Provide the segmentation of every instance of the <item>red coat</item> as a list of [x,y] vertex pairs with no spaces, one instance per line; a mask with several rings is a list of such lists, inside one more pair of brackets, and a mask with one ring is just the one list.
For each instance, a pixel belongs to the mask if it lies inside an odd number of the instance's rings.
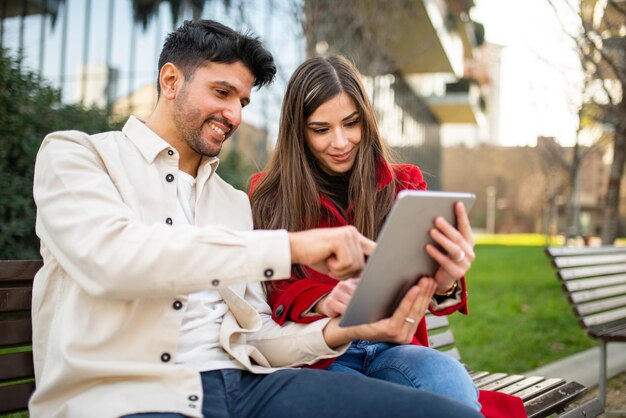
[[[311,323],[324,317],[315,313],[309,309],[323,296],[331,291],[338,281],[326,275],[309,268],[305,267],[308,277],[300,280],[293,275],[291,279],[273,282],[273,288],[268,295],[268,302],[272,309],[272,317],[279,324],[284,324],[287,320],[300,323]],[[376,170],[378,190],[380,190],[396,178],[396,195],[402,190],[425,190],[427,185],[419,168],[415,166],[406,164],[395,164],[390,167],[386,164],[380,163]],[[486,391],[480,391],[479,400],[483,406],[481,411],[487,418],[517,418],[526,417],[525,410],[520,398],[496,392]],[[351,224],[351,206],[348,207],[346,219],[327,196],[320,194],[320,201],[323,211],[327,216],[321,219],[317,228],[343,226]],[[451,314],[457,310],[464,314],[468,314],[466,285],[464,276],[461,280],[462,288],[461,303],[435,312],[431,309],[432,314],[440,316]],[[428,346],[428,336],[425,318],[423,318],[418,325],[412,344]],[[307,367],[318,368],[326,368],[336,359],[325,359]],[[251,180],[250,195],[264,172],[254,174]]]
[[[288,280],[278,281],[273,282],[274,289],[268,294],[268,301],[272,309],[272,315],[274,320],[281,325],[288,320],[301,323],[310,323],[323,317],[309,311],[312,305],[323,296],[331,291],[338,281],[326,275],[305,267],[309,278],[298,279],[294,277]],[[396,179],[396,194],[403,190],[426,190],[426,184],[421,171],[418,167],[406,164],[400,164],[389,166],[383,163],[377,167],[377,186],[379,190],[388,185],[393,179],[391,169]],[[347,220],[327,196],[320,194],[320,203],[326,216],[320,220],[318,227],[330,227],[343,226],[351,224],[351,207],[347,211]],[[437,311],[430,311],[436,315],[447,315],[458,310],[465,314],[468,313],[465,281],[463,277],[462,282],[462,301],[457,305]],[[412,343],[417,345],[428,346],[428,337],[425,319],[421,319]],[[335,359],[325,359],[309,367],[318,368],[327,368]],[[251,194],[263,173],[257,173],[251,178]]]

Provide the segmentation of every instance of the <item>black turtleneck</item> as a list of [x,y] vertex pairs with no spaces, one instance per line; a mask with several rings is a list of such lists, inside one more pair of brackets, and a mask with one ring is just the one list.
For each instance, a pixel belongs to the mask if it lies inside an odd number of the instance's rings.
[[320,176],[324,183],[323,189],[335,204],[344,214],[349,204],[349,185],[351,172],[331,175],[320,168],[319,172]]

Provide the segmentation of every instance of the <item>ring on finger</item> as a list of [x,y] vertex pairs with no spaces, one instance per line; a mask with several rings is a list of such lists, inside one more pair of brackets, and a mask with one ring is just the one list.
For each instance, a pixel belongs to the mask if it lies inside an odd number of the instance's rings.
[[407,323],[414,324],[416,323],[416,320],[410,317],[405,317],[404,319]]
[[457,263],[462,261],[464,260],[466,255],[464,251],[462,249],[461,251],[457,258],[453,259],[453,261]]

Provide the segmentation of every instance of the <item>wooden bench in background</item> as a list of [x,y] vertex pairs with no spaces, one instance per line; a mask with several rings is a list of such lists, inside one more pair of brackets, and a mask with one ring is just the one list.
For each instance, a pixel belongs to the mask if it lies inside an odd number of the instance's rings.
[[[26,410],[29,396],[34,391],[34,377],[31,347],[31,331],[30,309],[33,277],[42,264],[40,260],[34,261],[0,261],[0,351],[0,371],[0,414],[13,411]],[[518,396],[523,400],[528,416],[532,418],[546,417],[554,413],[562,413],[561,418],[588,417],[596,417],[603,412],[598,398],[573,408],[569,406],[588,390],[578,382],[567,382],[563,379],[545,378],[538,376],[509,375],[505,373],[491,373],[479,371],[470,373],[479,388],[498,391]],[[439,317],[428,315],[427,320],[430,337],[430,345],[460,360],[459,350],[455,346],[454,336],[449,328],[447,317]],[[17,348],[18,353],[4,354],[7,348],[13,350]]]
[[580,324],[590,337],[598,340],[600,349],[599,382],[600,401],[609,413],[617,413],[626,414],[626,410],[610,410],[606,405],[607,357],[607,342],[626,342],[626,247],[604,246],[602,247],[549,247],[545,250],[551,258],[568,299]]

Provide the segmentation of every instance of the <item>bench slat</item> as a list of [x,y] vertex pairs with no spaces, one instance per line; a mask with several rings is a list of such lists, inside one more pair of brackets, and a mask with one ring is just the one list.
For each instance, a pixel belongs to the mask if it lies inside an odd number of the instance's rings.
[[546,379],[539,376],[530,376],[521,381],[515,383],[511,385],[497,391],[508,394],[513,394],[520,391],[532,386]]
[[5,321],[0,321],[0,346],[22,345],[31,343],[32,339],[32,327],[30,318],[23,318],[25,319],[20,319]]
[[558,418],[579,418],[596,417],[604,412],[604,408],[598,398],[594,398],[587,401],[578,406],[573,409],[566,412],[558,416]]
[[489,384],[481,387],[481,389],[486,390],[496,391],[500,389],[522,380],[525,378],[523,375],[511,375],[501,379]]
[[514,393],[514,395],[520,397],[524,401],[531,399],[554,388],[564,384],[565,383],[564,379],[558,378],[549,378],[538,383],[521,391]]
[[576,304],[584,302],[589,302],[598,299],[606,298],[624,294],[626,293],[626,285],[621,285],[619,286],[613,286],[570,293],[569,296],[571,301]]
[[42,260],[0,260],[0,282],[7,281],[24,281],[33,280],[36,273],[41,267],[43,264]]
[[32,287],[9,287],[7,288],[0,288],[0,312],[27,311],[31,309],[32,291]]
[[623,308],[603,313],[587,316],[582,318],[583,324],[587,327],[591,327],[604,324],[610,323],[615,321],[622,320],[626,319],[626,308]]
[[626,322],[620,322],[620,323],[604,325],[605,326],[596,327],[588,330],[589,335],[595,338],[599,338],[603,339],[607,341],[626,341]]
[[[558,411],[583,395],[588,390],[583,386],[576,382],[569,382],[554,389],[525,403],[526,412],[529,418],[533,418],[539,416],[545,416]],[[603,411],[599,411],[596,415],[580,415],[583,416],[596,416]],[[590,412],[587,408],[583,408],[584,411]],[[599,402],[598,398],[594,399]]]
[[626,253],[626,247],[605,246],[601,247],[549,247],[545,250],[550,256],[555,257],[575,255],[584,254],[605,254]]
[[606,265],[587,267],[580,267],[564,269],[560,269],[558,272],[559,277],[564,280],[568,280],[587,277],[608,275],[611,274],[626,273],[626,265]]
[[472,379],[474,381],[483,377],[489,374],[489,372],[483,371],[476,371],[474,372],[470,372],[470,376]]
[[481,388],[486,385],[490,384],[494,382],[502,379],[508,376],[506,373],[494,373],[492,374],[491,374],[476,380],[474,380],[475,385],[480,388]]
[[27,404],[29,399],[35,388],[35,382],[27,382],[9,386],[0,386],[0,413],[10,412],[24,410]]
[[445,354],[459,361],[461,360],[461,356],[459,351],[455,346],[454,348],[447,350],[439,350],[441,351]]
[[28,351],[29,352],[23,352],[0,355],[0,381],[34,376],[34,372],[32,352]]
[[605,299],[597,302],[593,302],[577,305],[575,307],[575,312],[580,316],[584,316],[611,309],[622,307],[626,307],[626,296],[621,296],[621,297]]
[[452,331],[448,330],[438,334],[429,335],[429,346],[432,348],[438,348],[454,344],[454,337]]
[[610,264],[622,263],[626,263],[626,253],[619,253],[621,254],[601,255],[586,255],[574,256],[555,258],[554,261],[555,266],[559,268],[579,266],[586,266]]
[[626,284],[626,274],[620,274],[622,275],[602,276],[589,278],[585,279],[573,280],[564,281],[563,283],[567,291],[571,292],[615,285]]
[[426,322],[427,328],[429,332],[435,330],[448,327],[449,323],[447,316],[436,316],[429,313],[426,317]]

